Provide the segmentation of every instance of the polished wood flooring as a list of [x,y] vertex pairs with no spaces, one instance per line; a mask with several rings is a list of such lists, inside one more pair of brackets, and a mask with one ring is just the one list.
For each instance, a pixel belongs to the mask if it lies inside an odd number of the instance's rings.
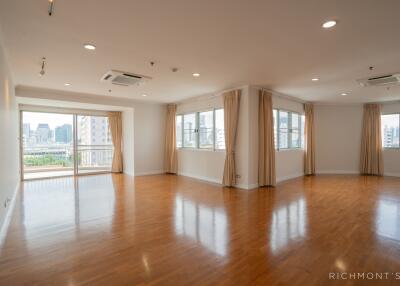
[[[274,189],[264,188],[249,191],[225,188],[183,177],[168,175],[147,176],[134,178],[123,175],[94,175],[75,178],[61,178],[24,182],[18,196],[8,232],[1,246],[0,267],[0,285],[191,285],[400,285],[400,178],[352,176],[323,176],[300,178],[283,183]],[[376,276],[372,279],[349,279],[351,273],[391,273],[385,277]],[[340,280],[329,279],[329,273],[348,273]]]

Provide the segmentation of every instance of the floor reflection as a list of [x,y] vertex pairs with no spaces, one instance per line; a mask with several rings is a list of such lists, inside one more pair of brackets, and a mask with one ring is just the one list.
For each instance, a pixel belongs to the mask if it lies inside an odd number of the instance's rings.
[[227,218],[224,211],[213,208],[185,199],[181,196],[177,194],[175,201],[175,214],[174,212],[175,230],[176,234],[187,236],[201,243],[204,247],[221,256],[226,256],[227,240]]
[[286,205],[278,208],[273,212],[272,217],[270,239],[270,245],[271,251],[275,254],[284,249],[291,243],[302,238],[306,236],[306,204],[303,196],[297,200],[293,201]]
[[400,201],[384,197],[380,197],[377,207],[376,226],[376,233],[380,236],[386,237],[391,239],[400,240]]
[[[62,241],[72,240],[76,238],[76,232],[69,230],[74,229],[78,231],[82,229],[96,228],[99,231],[108,231],[111,227],[114,210],[115,194],[111,176],[106,176],[88,176],[77,178],[56,178],[45,180],[30,181],[24,182],[24,189],[21,197],[22,209],[22,221],[27,242],[37,247],[41,246],[40,240],[45,246],[50,241],[59,243]],[[40,234],[45,231],[48,235],[46,239],[40,238]],[[65,230],[65,235],[58,235],[61,230]]]

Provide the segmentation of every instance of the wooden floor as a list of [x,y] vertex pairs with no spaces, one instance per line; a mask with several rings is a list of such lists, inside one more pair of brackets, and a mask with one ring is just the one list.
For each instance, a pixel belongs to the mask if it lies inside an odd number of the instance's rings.
[[[354,176],[324,176],[301,178],[286,182],[273,189],[265,188],[249,191],[225,188],[183,177],[163,175],[132,178],[124,175],[95,175],[76,178],[63,178],[25,182],[18,196],[10,226],[0,251],[0,285],[198,285],[400,285],[400,178],[385,178]],[[389,273],[371,280],[351,280],[350,273]],[[348,274],[341,280],[329,279],[330,272]]]

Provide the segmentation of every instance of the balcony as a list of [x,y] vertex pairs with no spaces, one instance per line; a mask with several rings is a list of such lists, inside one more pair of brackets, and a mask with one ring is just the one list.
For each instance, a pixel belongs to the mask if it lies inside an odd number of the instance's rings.
[[[24,169],[24,179],[31,179],[52,177],[59,176],[65,176],[77,174],[86,174],[103,172],[107,172],[111,171],[111,167],[113,154],[113,145],[77,145],[76,157],[74,154],[74,149],[70,144],[62,145],[52,145],[28,147],[24,147],[23,157]],[[77,162],[75,167],[74,161],[75,157]]]

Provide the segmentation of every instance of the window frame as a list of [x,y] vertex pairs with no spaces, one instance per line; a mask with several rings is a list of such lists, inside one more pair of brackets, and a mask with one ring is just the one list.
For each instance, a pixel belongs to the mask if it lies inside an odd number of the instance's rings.
[[[285,109],[275,108],[272,109],[277,111],[276,112],[276,124],[274,121],[274,130],[276,127],[276,132],[277,138],[276,137],[277,146],[276,144],[275,149],[276,151],[299,150],[303,150],[304,148],[301,143],[302,143],[302,138],[304,137],[304,133],[302,131],[302,118],[305,114]],[[288,148],[281,148],[280,145],[280,133],[281,135],[280,128],[280,111],[288,113],[288,124],[287,131],[288,129],[287,144]],[[298,128],[294,128],[299,131],[298,132],[299,136],[298,140],[298,146],[296,147],[292,147],[292,130],[293,132],[292,123],[292,114],[294,114],[298,115]],[[274,137],[275,135],[275,129],[274,131]]]
[[[178,116],[181,116],[182,134],[182,140],[181,147],[176,147],[179,151],[179,149],[188,150],[209,151],[216,152],[225,152],[226,148],[224,149],[216,148],[216,115],[215,117],[216,110],[224,110],[224,108],[222,107],[217,107],[213,108],[210,108],[204,109],[197,111],[190,111],[181,113],[177,113],[175,118],[177,119]],[[199,121],[200,113],[206,112],[210,112],[208,111],[212,111],[213,117],[213,143],[211,148],[200,147],[200,139],[199,137],[200,123]],[[185,147],[184,144],[184,116],[189,114],[195,114],[195,147]],[[175,133],[176,131],[176,124],[175,126]]]
[[[400,112],[392,112],[390,113],[381,113],[381,127],[380,125],[381,129],[381,139],[383,142],[383,136],[384,136],[382,128],[382,116],[389,115],[398,115],[399,119],[399,129],[400,127]],[[395,147],[385,147],[383,143],[382,141],[382,149],[395,150],[400,150],[400,142],[399,140],[399,145]]]

